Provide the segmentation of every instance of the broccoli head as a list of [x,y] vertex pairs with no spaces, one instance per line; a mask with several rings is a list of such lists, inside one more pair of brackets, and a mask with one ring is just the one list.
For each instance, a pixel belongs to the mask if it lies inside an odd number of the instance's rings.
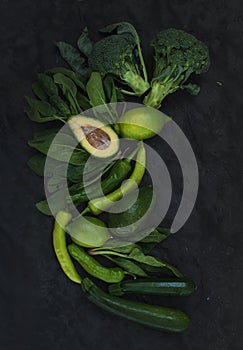
[[89,57],[89,64],[93,71],[97,71],[105,74],[109,73],[119,78],[124,83],[128,85],[134,92],[133,94],[140,96],[149,89],[149,84],[145,81],[141,75],[140,68],[136,54],[136,43],[135,43],[132,35],[128,33],[117,35],[111,35],[99,41],[95,44]]
[[210,63],[209,54],[207,46],[192,35],[181,30],[171,28],[158,33],[155,39],[151,42],[151,46],[154,48],[155,54],[155,65],[154,76],[151,85],[151,89],[149,93],[144,99],[144,103],[155,108],[159,108],[164,98],[168,95],[180,89],[184,89],[195,95],[201,90],[196,84],[189,84],[185,85],[185,83],[192,73],[199,74],[206,72],[208,70]]

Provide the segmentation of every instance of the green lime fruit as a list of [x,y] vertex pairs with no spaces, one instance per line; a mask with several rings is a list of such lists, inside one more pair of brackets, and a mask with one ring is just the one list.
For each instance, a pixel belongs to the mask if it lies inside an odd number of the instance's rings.
[[143,107],[135,108],[128,111],[123,115],[121,117],[119,123],[119,132],[122,137],[131,139],[142,140],[150,138],[154,136],[159,133],[162,128],[167,122],[171,120],[171,119],[163,113],[151,107]]
[[110,238],[109,232],[104,222],[97,218],[88,216],[87,217],[79,216],[79,217],[72,222],[72,223],[67,226],[67,230],[71,237],[74,242],[82,247],[86,247],[90,248],[99,247],[103,246],[106,241]]

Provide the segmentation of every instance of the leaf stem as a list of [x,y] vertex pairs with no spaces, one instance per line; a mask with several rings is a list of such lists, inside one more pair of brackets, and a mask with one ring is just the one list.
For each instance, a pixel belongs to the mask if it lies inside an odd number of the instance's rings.
[[125,258],[128,258],[127,255],[113,251],[107,250],[93,251],[95,250],[91,249],[87,252],[91,255],[112,255]]
[[129,91],[122,89],[120,89],[120,92],[127,95],[132,96],[137,96],[137,93]]

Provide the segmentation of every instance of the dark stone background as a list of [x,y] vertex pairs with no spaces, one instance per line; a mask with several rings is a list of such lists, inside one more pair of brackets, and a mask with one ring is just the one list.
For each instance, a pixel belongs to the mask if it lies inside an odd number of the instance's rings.
[[[0,55],[1,135],[1,194],[0,309],[0,348],[4,350],[71,349],[110,349],[217,350],[233,350],[242,349],[242,228],[242,207],[241,203],[242,183],[242,160],[240,146],[242,138],[242,106],[243,12],[242,2],[219,0],[212,1],[166,0],[81,1],[66,0],[60,1],[0,0],[1,51]],[[89,25],[94,40],[99,37],[97,30],[107,24],[122,20],[132,21],[142,38],[145,57],[148,63],[152,62],[152,53],[148,43],[158,30],[173,26],[190,31],[206,42],[210,48],[212,64],[209,73],[193,79],[201,84],[202,90],[198,97],[192,97],[180,92],[168,98],[164,105],[164,111],[174,116],[175,121],[181,126],[189,139],[196,154],[200,171],[200,188],[197,202],[191,217],[181,231],[164,243],[158,255],[175,264],[198,284],[198,291],[192,297],[178,300],[161,300],[160,303],[181,308],[191,316],[190,330],[181,335],[169,335],[137,325],[107,314],[88,302],[80,292],[79,287],[70,282],[60,271],[52,249],[51,236],[52,220],[41,215],[33,206],[43,195],[43,182],[27,168],[26,163],[33,151],[26,144],[33,131],[41,127],[29,121],[23,113],[23,95],[30,94],[31,85],[37,72],[62,63],[54,46],[53,41],[64,40],[74,43],[84,25]],[[217,81],[222,82],[222,86],[217,86]]]

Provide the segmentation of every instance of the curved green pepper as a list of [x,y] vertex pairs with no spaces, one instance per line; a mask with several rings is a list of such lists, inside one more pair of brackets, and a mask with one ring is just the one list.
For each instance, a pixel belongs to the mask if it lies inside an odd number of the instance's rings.
[[88,201],[91,198],[95,198],[97,195],[97,191],[101,188],[103,193],[106,194],[110,192],[120,184],[127,176],[131,170],[131,159],[127,158],[128,159],[123,159],[119,160],[115,163],[107,177],[98,185],[94,185],[89,189],[82,188],[79,193],[72,194],[72,192],[77,192],[79,184],[71,186],[69,191],[70,193],[70,197],[75,205],[79,205],[84,202]]
[[53,232],[53,240],[54,250],[61,267],[63,271],[72,281],[80,284],[81,283],[81,279],[73,264],[73,263],[68,253],[66,243],[66,236],[65,232],[64,227],[68,224],[72,217],[71,214],[64,211],[59,211],[57,215],[56,214],[56,219]]
[[68,246],[68,250],[72,257],[82,266],[84,270],[94,277],[95,277],[109,283],[117,283],[121,281],[124,277],[124,272],[121,268],[117,267],[110,268],[102,266],[102,265],[91,256],[87,253],[86,253],[84,249],[74,244],[71,244]]
[[132,191],[137,188],[141,181],[145,172],[146,160],[146,151],[143,142],[140,142],[139,150],[138,151],[135,166],[133,171],[129,179],[123,183],[121,187],[105,196],[102,196],[89,201],[88,206],[83,210],[82,214],[89,212],[91,212],[95,215],[99,215],[103,211],[107,209],[112,206],[113,202],[120,200],[124,196]]

